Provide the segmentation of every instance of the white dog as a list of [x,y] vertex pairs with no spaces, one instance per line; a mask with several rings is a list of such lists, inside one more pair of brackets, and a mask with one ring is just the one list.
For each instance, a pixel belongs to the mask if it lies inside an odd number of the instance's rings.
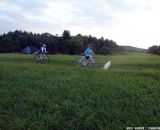
[[111,61],[109,61],[106,63],[105,64],[102,69],[107,70],[111,65]]

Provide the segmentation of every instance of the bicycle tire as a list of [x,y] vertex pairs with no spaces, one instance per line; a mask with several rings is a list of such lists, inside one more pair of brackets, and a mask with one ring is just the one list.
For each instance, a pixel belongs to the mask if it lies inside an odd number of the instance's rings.
[[41,63],[41,60],[39,55],[35,55],[33,61],[34,59],[34,63],[37,64],[37,63]]
[[51,60],[49,56],[47,55],[46,54],[47,59],[45,59],[46,61],[46,63],[50,64]]

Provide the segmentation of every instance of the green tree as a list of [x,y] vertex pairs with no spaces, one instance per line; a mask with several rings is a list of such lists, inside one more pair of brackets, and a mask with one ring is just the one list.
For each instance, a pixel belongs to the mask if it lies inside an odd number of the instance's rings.
[[150,47],[149,46],[148,51],[149,53],[158,54],[160,54],[160,46],[154,45]]
[[2,38],[0,42],[0,52],[12,52],[13,48],[13,41],[11,39],[7,38]]
[[70,32],[68,30],[64,30],[63,34],[62,35],[63,39],[66,40],[71,38]]

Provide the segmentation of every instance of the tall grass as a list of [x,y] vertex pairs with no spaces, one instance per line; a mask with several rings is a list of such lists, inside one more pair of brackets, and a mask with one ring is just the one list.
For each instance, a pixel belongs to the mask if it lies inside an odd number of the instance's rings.
[[120,130],[130,126],[142,126],[146,127],[151,126],[160,126],[160,57],[154,55],[142,54],[115,55],[111,56],[96,56],[94,61],[104,63],[111,59],[112,64],[109,70],[105,71],[100,68],[100,66],[91,68],[85,68],[73,63],[77,60],[77,56],[56,55],[51,56],[52,64],[33,64],[33,55],[7,54],[1,54],[0,57],[0,128],[5,129],[25,129],[29,128],[33,130],[82,130],[92,129],[99,130]]

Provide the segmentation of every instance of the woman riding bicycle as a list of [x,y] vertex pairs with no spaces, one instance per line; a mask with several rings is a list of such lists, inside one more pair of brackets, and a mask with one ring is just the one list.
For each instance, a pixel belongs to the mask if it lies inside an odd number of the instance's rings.
[[44,54],[48,53],[46,47],[46,45],[44,43],[43,45],[39,51],[39,53]]
[[90,63],[94,64],[94,59],[93,61],[94,53],[92,49],[92,46],[90,45],[88,45],[88,47],[85,51],[85,57],[86,63],[85,64],[86,66],[89,62]]
[[37,55],[38,55],[40,60],[42,61],[43,59],[47,59],[46,53],[47,54],[48,53],[46,47],[46,45],[44,43],[41,48],[37,51]]

